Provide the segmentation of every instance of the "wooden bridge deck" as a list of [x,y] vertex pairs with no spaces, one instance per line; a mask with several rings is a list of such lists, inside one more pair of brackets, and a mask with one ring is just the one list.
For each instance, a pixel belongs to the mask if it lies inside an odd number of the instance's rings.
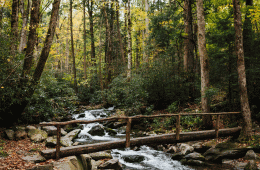
[[[150,145],[157,144],[163,144],[167,143],[167,144],[183,142],[200,140],[207,139],[211,139],[216,137],[216,131],[214,130],[206,130],[204,131],[200,131],[190,132],[180,133],[179,140],[176,139],[176,135],[174,132],[173,134],[157,135],[153,136],[145,137],[134,138],[130,139],[130,146]],[[67,157],[67,156],[83,154],[94,152],[119,148],[122,148],[126,146],[126,140],[116,140],[118,141],[106,142],[99,143],[93,144],[83,145],[67,147],[60,148],[60,151],[59,156],[62,157]],[[219,137],[232,136],[240,135],[241,127],[235,127],[237,128],[232,128],[220,129],[219,132]],[[41,155],[45,157],[47,159],[52,159],[56,157],[56,149],[47,149],[49,150],[45,150],[41,151]]]

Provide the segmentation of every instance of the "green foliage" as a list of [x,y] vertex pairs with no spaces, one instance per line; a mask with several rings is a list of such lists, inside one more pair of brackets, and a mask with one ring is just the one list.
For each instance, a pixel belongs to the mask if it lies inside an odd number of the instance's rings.
[[182,128],[183,126],[185,130],[186,129],[191,130],[195,128],[199,129],[203,124],[202,118],[199,116],[181,116],[181,122]]
[[178,101],[173,102],[171,105],[168,106],[167,111],[171,113],[173,113],[177,111],[178,111]]

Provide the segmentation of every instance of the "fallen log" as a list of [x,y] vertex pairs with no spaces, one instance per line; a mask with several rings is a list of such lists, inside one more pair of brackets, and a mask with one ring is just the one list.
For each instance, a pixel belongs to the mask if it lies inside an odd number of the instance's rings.
[[[215,138],[216,134],[215,130],[207,130],[205,131],[200,131],[190,132],[180,133],[179,140],[176,140],[176,134],[169,134],[152,136],[146,137],[132,138],[130,141],[130,146],[152,145],[154,144],[179,143],[183,142],[192,141]],[[67,147],[60,148],[60,157],[67,157],[67,156],[83,154],[113,149],[120,148],[124,148],[125,146],[126,140],[118,140],[116,141],[107,142],[92,144],[75,146]],[[238,135],[240,134],[241,127],[235,127],[237,128],[233,128],[219,129],[219,137],[222,137]],[[41,151],[41,155],[47,159],[54,159],[56,156],[56,149],[47,149],[49,150],[45,150]]]

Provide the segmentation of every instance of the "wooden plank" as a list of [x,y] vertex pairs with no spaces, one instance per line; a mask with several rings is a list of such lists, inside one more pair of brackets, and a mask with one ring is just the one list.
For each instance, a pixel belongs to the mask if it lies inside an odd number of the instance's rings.
[[[190,132],[180,133],[180,139],[176,141],[176,134],[169,134],[144,137],[135,138],[130,140],[131,141],[130,145],[133,146],[147,145],[162,144],[167,144],[179,142],[195,141],[196,140],[210,139],[215,138],[215,130],[208,130],[206,131],[202,131]],[[60,153],[60,157],[65,157],[69,156],[95,152],[112,149],[120,148],[124,148],[125,146],[126,141],[124,140],[118,140],[116,141],[106,142],[93,144],[85,145],[74,146],[61,148]],[[219,129],[219,137],[231,136],[232,135],[238,135],[240,134],[241,127],[240,127],[235,128]],[[55,149],[48,149],[50,150],[45,150],[41,151],[41,155],[47,159],[51,159],[55,158]]]
[[[64,122],[43,122],[38,125],[42,126],[48,126],[65,125],[75,123],[85,124],[98,122],[111,121],[116,121],[122,119],[129,119],[129,118],[133,119],[148,118],[165,117],[177,116],[180,114],[162,114],[160,115],[152,115],[148,116],[144,115],[140,115],[129,117],[123,116],[125,117],[115,117],[107,118],[92,120],[75,120]],[[179,113],[183,116],[188,116],[205,115],[221,115],[234,114],[238,114],[241,112],[222,112],[220,113]]]
[[128,119],[127,120],[126,135],[126,143],[125,147],[128,148],[130,147],[130,139],[131,129],[131,125],[132,119],[130,118]]
[[180,113],[177,117],[176,115],[176,140],[179,140],[180,138],[180,120],[181,122],[180,118],[181,120],[181,116]]
[[215,128],[216,138],[220,137],[219,136],[219,125],[220,119],[220,115],[217,115]]

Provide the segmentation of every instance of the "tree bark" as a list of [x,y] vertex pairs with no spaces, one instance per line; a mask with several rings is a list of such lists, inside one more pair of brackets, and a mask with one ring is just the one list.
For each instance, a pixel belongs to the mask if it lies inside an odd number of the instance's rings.
[[121,55],[122,62],[125,63],[124,49],[122,40],[120,28],[119,21],[119,4],[118,0],[116,0],[116,11],[117,25],[117,34],[119,42]]
[[95,66],[96,66],[95,51],[95,46],[94,35],[94,31],[93,26],[94,28],[93,15],[93,0],[88,0],[87,6],[88,8],[89,20],[90,24],[90,28],[91,44],[91,57],[92,65]]
[[[203,0],[197,0],[197,8],[198,28],[198,46],[200,58],[201,72],[201,98],[202,108],[202,112],[206,113],[210,111],[209,102],[209,100],[206,94],[206,93],[209,88],[209,60],[206,47],[205,27],[204,9],[203,6]],[[208,115],[203,117],[203,122],[204,126],[206,129],[210,129],[213,127],[212,124],[212,120],[211,116]]]
[[21,1],[22,5],[21,4],[22,8],[21,6],[22,19],[23,19],[20,38],[19,52],[23,52],[21,51],[25,48],[27,39],[27,30],[26,28],[28,23],[29,9],[31,9],[30,6],[30,0],[28,0],[27,4],[27,8],[25,10],[25,5],[24,0]]
[[87,66],[85,65],[87,65],[86,60],[86,0],[83,0],[83,33],[84,47],[83,46],[84,50],[83,56],[84,60],[84,78],[87,79],[87,70],[86,72],[87,68],[86,70]]
[[16,50],[17,50],[17,46],[18,30],[18,14],[19,0],[13,0],[12,7],[11,24],[11,37],[12,41],[11,48],[11,55],[14,55]]
[[37,34],[36,32],[39,25],[40,19],[40,5],[41,1],[39,0],[33,0],[32,3],[31,13],[31,17],[29,29],[29,33],[27,45],[25,58],[24,60],[23,69],[21,77],[24,78],[28,79],[30,77],[28,77],[30,73],[33,63],[33,59],[34,49],[36,44],[37,38]]
[[240,1],[238,0],[233,0],[234,16],[235,36],[236,54],[238,58],[237,62],[238,80],[240,91],[240,100],[242,113],[244,121],[244,123],[243,130],[241,135],[246,137],[250,137],[252,134],[252,128],[251,113],[249,105],[248,96],[247,94],[246,79],[245,65],[244,58],[243,39],[242,30],[242,21],[240,7]]
[[128,33],[128,60],[127,75],[127,79],[129,82],[131,78],[131,74],[132,60],[132,45],[131,30],[131,13],[130,0],[128,0],[128,6],[127,10],[128,14],[127,13],[128,23],[127,31]]
[[73,4],[72,0],[70,0],[70,23],[71,39],[71,53],[73,61],[73,68],[74,84],[74,89],[76,93],[78,93],[77,82],[76,72],[75,59],[74,48],[73,33],[73,28],[72,13],[72,2]]

